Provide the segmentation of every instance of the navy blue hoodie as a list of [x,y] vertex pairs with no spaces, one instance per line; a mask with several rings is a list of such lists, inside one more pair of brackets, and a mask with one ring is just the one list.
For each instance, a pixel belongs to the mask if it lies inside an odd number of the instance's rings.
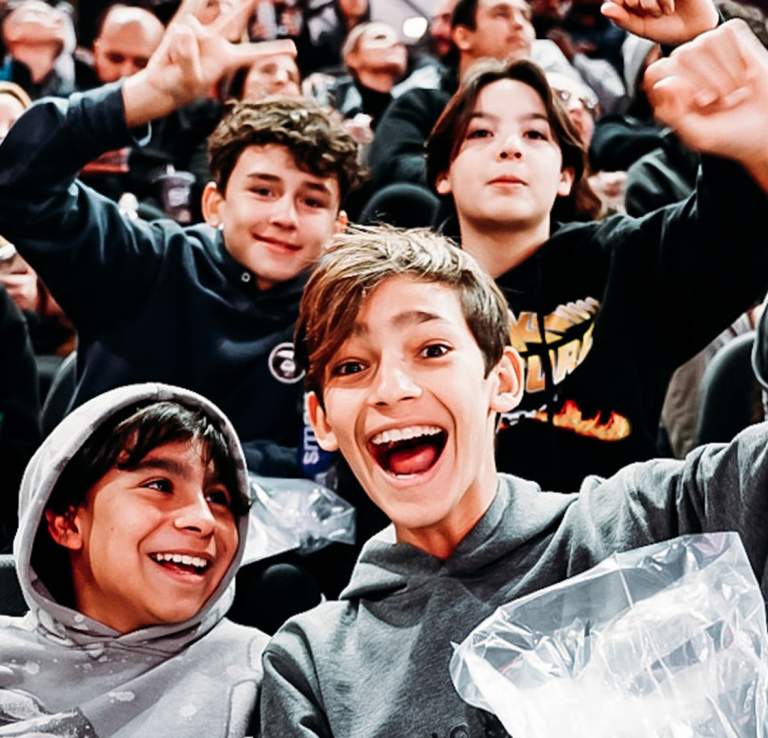
[[20,120],[0,147],[0,230],[35,268],[78,331],[77,385],[72,408],[108,389],[129,383],[156,381],[183,386],[214,400],[231,419],[244,446],[250,468],[266,476],[297,476],[296,450],[301,430],[301,377],[293,374],[292,332],[306,275],[260,292],[254,275],[227,253],[220,233],[206,225],[183,228],[169,219],[150,223],[126,219],[115,204],[74,179],[83,165],[104,153],[136,142],[125,123],[120,83],[61,99],[40,100]]

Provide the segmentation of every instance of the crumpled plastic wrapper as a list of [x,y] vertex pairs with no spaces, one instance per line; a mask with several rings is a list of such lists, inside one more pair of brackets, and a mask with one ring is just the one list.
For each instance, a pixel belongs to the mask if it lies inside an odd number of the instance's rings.
[[314,481],[298,478],[280,478],[264,477],[248,474],[254,501],[250,511],[250,521],[245,553],[241,566],[291,550],[297,550],[304,554],[311,553],[335,542],[353,544],[355,540],[356,522],[354,507],[331,490]]
[[495,714],[513,738],[764,738],[768,727],[768,639],[764,601],[740,539],[736,532],[686,536],[613,556],[587,572],[507,604],[478,626],[455,651],[449,667],[455,688],[466,702]]

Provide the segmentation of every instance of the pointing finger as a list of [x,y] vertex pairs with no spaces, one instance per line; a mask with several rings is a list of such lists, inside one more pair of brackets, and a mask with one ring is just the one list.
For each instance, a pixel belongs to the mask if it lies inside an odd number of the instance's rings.
[[262,57],[283,54],[296,55],[296,47],[292,40],[276,40],[254,43],[233,44],[231,48],[232,66],[246,66],[253,63]]

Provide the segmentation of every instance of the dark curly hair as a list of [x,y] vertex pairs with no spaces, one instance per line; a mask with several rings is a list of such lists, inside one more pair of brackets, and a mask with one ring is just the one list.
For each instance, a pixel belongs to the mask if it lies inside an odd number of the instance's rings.
[[208,140],[208,152],[211,171],[219,191],[224,192],[231,174],[243,150],[248,146],[274,144],[285,146],[289,149],[300,169],[319,177],[336,176],[342,199],[365,179],[365,171],[359,160],[359,146],[349,133],[333,118],[331,112],[309,101],[284,98],[272,98],[264,101],[231,103],[228,111]]

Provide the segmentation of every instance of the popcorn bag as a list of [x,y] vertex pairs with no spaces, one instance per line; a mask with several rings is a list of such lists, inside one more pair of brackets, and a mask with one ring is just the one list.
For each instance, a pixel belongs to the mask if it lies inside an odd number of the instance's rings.
[[242,566],[290,550],[297,550],[302,554],[309,554],[333,543],[354,544],[356,531],[356,513],[353,506],[331,490],[314,481],[301,478],[263,477],[248,473],[254,501],[250,513],[248,536]]
[[766,618],[763,597],[737,533],[690,535],[613,556],[582,574],[502,606],[471,633],[455,651],[450,666],[454,686],[466,702],[496,714],[513,738],[764,738],[768,724],[768,679]]

